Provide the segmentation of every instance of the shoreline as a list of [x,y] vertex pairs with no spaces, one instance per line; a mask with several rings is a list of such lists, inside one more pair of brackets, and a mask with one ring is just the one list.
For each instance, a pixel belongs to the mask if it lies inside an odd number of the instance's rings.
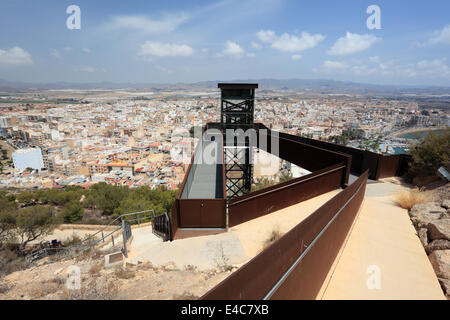
[[430,131],[443,130],[447,127],[444,126],[442,127],[418,127],[410,128],[398,131],[392,134],[393,139],[394,138],[398,138],[401,135],[417,132],[426,131]]

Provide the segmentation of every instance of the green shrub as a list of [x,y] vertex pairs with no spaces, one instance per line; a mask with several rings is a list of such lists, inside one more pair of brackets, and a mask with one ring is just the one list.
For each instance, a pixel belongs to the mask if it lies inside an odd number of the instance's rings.
[[63,217],[65,222],[73,223],[74,222],[81,220],[83,217],[84,210],[78,201],[72,201],[65,204],[63,209],[61,213]]
[[411,143],[410,148],[410,152],[412,159],[407,175],[407,179],[411,180],[416,177],[421,176],[423,177],[436,175],[436,172],[439,167],[443,166],[449,169],[450,149],[450,128],[447,128],[442,134],[438,135],[430,131],[429,134],[419,141]]

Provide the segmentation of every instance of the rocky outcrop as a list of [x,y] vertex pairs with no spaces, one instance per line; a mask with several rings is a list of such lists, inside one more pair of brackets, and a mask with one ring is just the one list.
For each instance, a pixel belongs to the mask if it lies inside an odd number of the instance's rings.
[[429,255],[429,259],[438,278],[449,279],[450,279],[450,250],[437,250],[433,252]]
[[432,253],[433,251],[438,250],[450,250],[450,241],[446,240],[435,240],[429,243],[430,244],[425,245],[425,249],[428,255]]
[[428,240],[427,229],[425,228],[420,228],[418,232],[418,235],[421,242],[424,247],[426,247],[428,244]]
[[423,203],[414,205],[411,209],[409,213],[413,221],[418,223],[419,227],[426,227],[429,222],[440,219],[447,213],[446,209],[441,207],[438,202],[429,202],[427,203]]
[[429,259],[438,278],[440,284],[447,297],[450,298],[450,208],[450,200],[445,200],[441,202],[431,202],[414,205],[409,213],[411,219],[417,229],[417,234],[421,242],[424,247]]
[[441,278],[438,278],[438,280],[445,294],[449,297],[450,297],[450,280]]
[[450,200],[448,199],[445,200],[444,199],[441,205],[442,207],[446,209],[450,209]]
[[427,224],[428,233],[428,237],[431,241],[436,240],[450,240],[450,219],[442,219],[440,220],[432,221]]

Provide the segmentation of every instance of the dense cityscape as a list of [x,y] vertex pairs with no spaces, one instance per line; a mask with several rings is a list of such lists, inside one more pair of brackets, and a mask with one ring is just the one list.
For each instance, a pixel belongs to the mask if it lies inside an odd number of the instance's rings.
[[[6,95],[2,97],[0,123],[1,146],[5,150],[0,171],[0,186],[11,188],[61,188],[68,185],[78,185],[86,188],[98,182],[130,187],[147,186],[151,188],[163,187],[174,191],[182,181],[188,164],[172,156],[171,151],[178,147],[186,153],[193,151],[197,140],[193,135],[193,128],[209,122],[220,121],[219,94],[215,89],[192,90],[173,90],[150,92],[131,90],[53,90],[17,95]],[[399,133],[412,128],[433,129],[447,127],[450,123],[450,116],[445,109],[423,109],[413,100],[408,100],[358,95],[316,95],[293,91],[273,90],[264,90],[259,93],[255,111],[255,121],[265,123],[275,130],[341,144],[361,149],[390,154],[408,152],[408,141]]]

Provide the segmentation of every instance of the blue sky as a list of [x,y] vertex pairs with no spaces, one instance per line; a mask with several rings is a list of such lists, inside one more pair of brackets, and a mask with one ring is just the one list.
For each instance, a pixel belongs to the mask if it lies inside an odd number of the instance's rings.
[[[314,0],[235,0],[211,1],[199,0],[159,1],[27,0],[1,0],[0,5],[0,78],[12,81],[41,82],[97,82],[101,81],[147,83],[166,83],[267,78],[329,79],[381,84],[436,85],[450,86],[450,1],[360,0],[332,1]],[[70,30],[66,27],[67,9],[72,4],[81,8],[81,30]],[[365,22],[369,16],[365,11],[369,5],[377,5],[381,10],[381,29],[369,30]]]

